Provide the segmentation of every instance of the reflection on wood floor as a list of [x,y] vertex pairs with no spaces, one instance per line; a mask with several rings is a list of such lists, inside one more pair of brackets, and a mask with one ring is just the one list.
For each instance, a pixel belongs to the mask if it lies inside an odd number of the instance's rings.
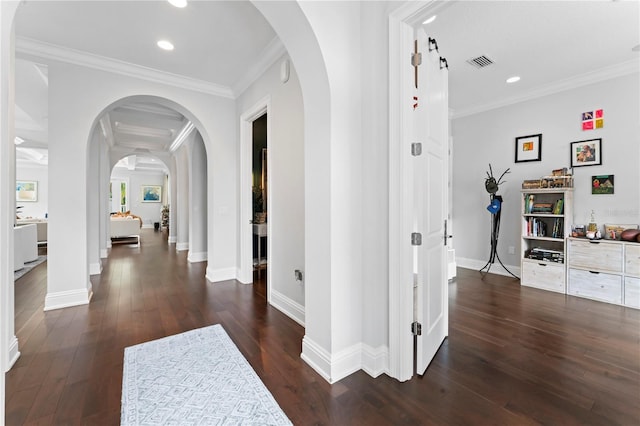
[[91,277],[95,295],[89,305],[43,312],[46,281],[46,264],[40,265],[16,282],[16,329],[22,356],[6,376],[6,424],[72,425],[76,424],[119,425],[123,351],[128,346],[220,322],[295,425],[394,425],[449,424],[482,425],[572,424],[627,425],[640,423],[640,311],[519,286],[515,279],[489,274],[483,282],[476,271],[459,269],[457,279],[450,284],[450,334],[424,376],[402,383],[383,375],[375,379],[360,371],[331,386],[299,358],[304,328],[265,303],[266,282],[253,286],[231,281],[212,284],[204,279],[206,262],[188,264],[186,251],[178,253],[166,243],[167,233],[144,229],[140,247],[121,245],[113,247],[101,275]]

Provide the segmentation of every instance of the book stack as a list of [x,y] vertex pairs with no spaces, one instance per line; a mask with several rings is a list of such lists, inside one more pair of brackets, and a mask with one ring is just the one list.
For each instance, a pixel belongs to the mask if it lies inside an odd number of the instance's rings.
[[559,263],[564,263],[564,252],[560,251],[536,247],[530,250],[527,256],[530,259]]
[[529,218],[527,222],[527,236],[542,237],[546,236],[547,227],[546,223],[539,219],[535,218]]

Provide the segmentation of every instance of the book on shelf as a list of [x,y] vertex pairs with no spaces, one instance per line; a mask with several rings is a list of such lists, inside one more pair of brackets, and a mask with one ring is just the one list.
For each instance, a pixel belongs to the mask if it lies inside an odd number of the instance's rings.
[[554,207],[554,203],[542,202],[537,202],[533,204],[532,209],[532,213],[552,213]]
[[527,221],[527,236],[539,237],[543,237],[547,235],[547,224],[543,221],[537,218],[530,217]]
[[558,263],[564,263],[564,252],[557,250],[547,249],[536,247],[530,250],[526,255],[527,258],[535,260],[539,260]]
[[563,214],[563,210],[564,200],[561,198],[555,202],[553,209],[553,214],[559,215]]

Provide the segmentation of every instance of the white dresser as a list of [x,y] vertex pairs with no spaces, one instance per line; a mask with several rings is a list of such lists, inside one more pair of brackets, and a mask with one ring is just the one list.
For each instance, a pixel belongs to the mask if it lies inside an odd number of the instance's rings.
[[599,240],[593,241],[575,238],[567,238],[567,294],[640,309],[640,243],[609,240]]

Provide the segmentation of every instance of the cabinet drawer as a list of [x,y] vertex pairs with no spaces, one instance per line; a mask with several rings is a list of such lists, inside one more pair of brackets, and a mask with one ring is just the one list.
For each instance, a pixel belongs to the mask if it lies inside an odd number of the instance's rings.
[[575,267],[608,272],[622,272],[622,244],[614,243],[581,241],[569,240],[568,251],[569,249],[569,267]]
[[546,263],[523,260],[522,264],[521,279],[521,285],[532,287],[563,293],[565,293],[565,271],[564,264]]
[[622,276],[603,273],[593,273],[588,271],[573,269],[569,269],[569,277],[568,294],[618,304],[622,304]]
[[636,308],[640,309],[640,278],[626,277],[625,280],[625,293],[624,304],[627,306]]
[[630,244],[625,244],[625,274],[634,276],[640,278],[640,245]]

